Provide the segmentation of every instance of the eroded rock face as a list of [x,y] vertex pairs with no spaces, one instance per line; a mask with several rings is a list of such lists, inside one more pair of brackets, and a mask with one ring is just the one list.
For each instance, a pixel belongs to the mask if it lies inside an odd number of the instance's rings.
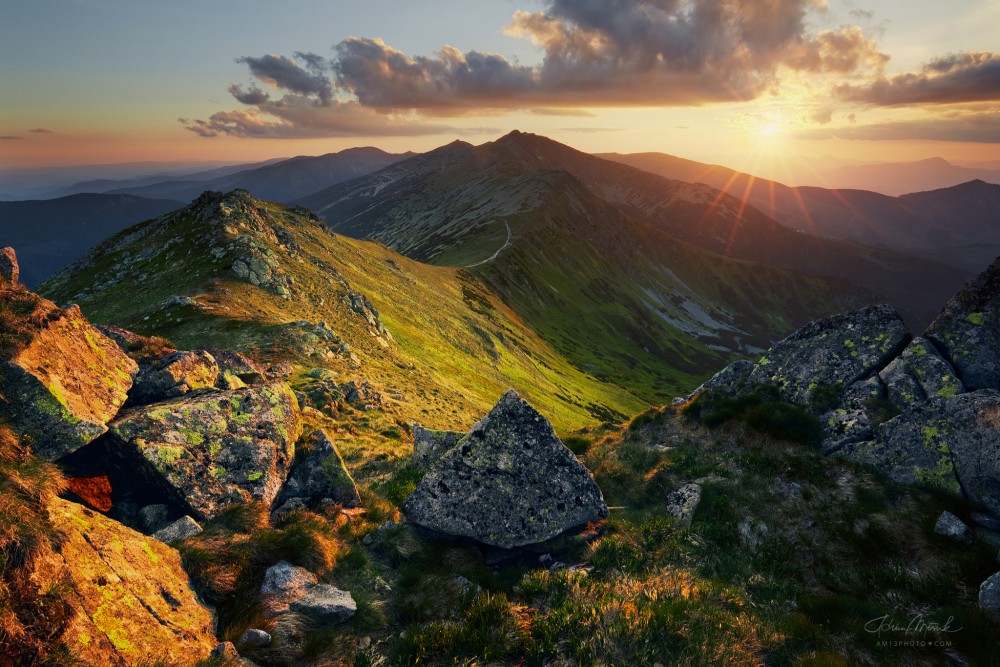
[[989,268],[965,286],[961,292],[953,298],[926,331],[925,336],[934,342],[942,353],[953,365],[959,378],[969,390],[992,388],[1000,390],[1000,257]]
[[906,410],[915,405],[931,398],[947,398],[963,392],[965,388],[948,362],[942,358],[932,342],[926,338],[918,337],[913,340],[898,358],[894,359],[879,375],[887,388],[888,399],[898,410]]
[[992,390],[983,390],[957,396],[947,401],[944,415],[950,418],[940,426],[936,436],[950,448],[961,488],[969,499],[984,506],[995,515],[1000,515],[1000,392]]
[[141,369],[135,380],[135,385],[130,393],[130,403],[135,404],[146,404],[175,398],[197,389],[214,387],[218,381],[220,370],[215,358],[203,349],[199,351],[178,351],[172,352],[148,366]]
[[314,433],[308,440],[307,448],[303,448],[298,451],[291,471],[275,503],[275,507],[279,510],[287,503],[297,506],[319,509],[326,504],[339,504],[346,508],[352,508],[360,506],[360,498],[354,482],[333,442],[325,432],[321,430]]
[[294,455],[294,445],[300,430],[298,407],[293,394],[284,384],[272,384],[231,391],[210,391],[196,392],[171,401],[127,410],[112,424],[110,433],[121,456],[131,460],[138,474],[150,483],[159,485],[173,498],[187,507],[197,519],[211,518],[229,503],[260,500],[267,504],[273,502],[285,480]]
[[19,266],[14,249],[10,247],[5,247],[0,250],[0,285],[6,284],[11,286],[15,286],[19,284]]
[[748,385],[772,385],[783,400],[800,405],[810,405],[819,389],[838,386],[845,388],[879,370],[904,348],[909,338],[909,334],[901,318],[890,305],[878,305],[812,322],[775,344],[759,361],[747,379]]
[[106,432],[106,426],[125,402],[137,365],[112,341],[91,325],[76,306],[64,309],[21,288],[0,290],[0,299],[17,299],[22,304],[33,302],[33,311],[26,315],[22,331],[31,331],[30,340],[0,361],[0,391],[6,399],[0,403],[0,415],[18,432],[29,439],[35,456],[47,460],[54,460],[71,453]]
[[173,664],[192,664],[207,656],[216,643],[213,613],[199,602],[181,565],[180,556],[174,549],[75,503],[57,499],[49,508],[50,521],[67,536],[59,552],[36,566],[35,578],[41,586],[48,587],[61,580],[70,589],[63,597],[71,602],[77,613],[60,639],[86,664],[102,666],[107,665],[137,664],[153,656]]
[[588,522],[605,518],[608,512],[603,496],[587,470],[557,438],[550,423],[513,391],[508,391],[485,418],[432,466],[402,508],[411,522],[442,533],[470,538],[486,544],[508,549],[544,541]]

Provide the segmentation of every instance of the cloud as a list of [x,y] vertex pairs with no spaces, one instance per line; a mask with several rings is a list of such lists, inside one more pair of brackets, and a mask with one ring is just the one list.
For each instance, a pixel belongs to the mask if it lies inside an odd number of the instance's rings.
[[813,110],[808,117],[808,121],[817,124],[824,125],[828,124],[832,121],[833,111],[830,107],[824,107]]
[[51,134],[56,134],[53,130],[45,128],[40,127],[34,128],[29,130],[30,133]]
[[207,120],[178,119],[187,129],[203,137],[231,136],[253,138],[293,138],[353,136],[406,136],[447,133],[455,130],[445,125],[433,124],[410,116],[381,114],[362,107],[356,102],[333,101],[325,106],[317,106],[312,99],[304,96],[285,96],[280,101],[269,100],[247,109],[217,112]]
[[8,141],[17,140],[21,140],[22,138],[18,136],[10,135],[0,135],[0,140]]
[[899,74],[889,78],[880,77],[867,84],[859,86],[847,84],[836,87],[834,91],[837,96],[847,101],[861,102],[882,106],[893,106],[927,104],[943,104],[982,101],[1000,101],[1000,54],[988,52],[967,52],[950,55],[930,61],[917,72]]
[[797,138],[811,140],[841,139],[871,141],[900,140],[918,140],[960,142],[1000,143],[1000,112],[986,112],[942,117],[935,116],[923,119],[894,121],[864,125],[854,124],[844,127],[810,129],[801,131],[796,134]]
[[[545,0],[541,12],[516,11],[506,33],[530,41],[540,50],[541,62],[531,67],[496,54],[445,46],[431,56],[409,55],[376,38],[350,37],[335,45],[330,59],[309,52],[239,58],[256,82],[247,87],[232,84],[228,92],[248,109],[217,114],[211,119],[188,124],[195,133],[247,132],[254,137],[265,126],[268,132],[325,131],[350,127],[349,114],[361,114],[357,126],[385,129],[366,112],[393,115],[416,113],[426,118],[515,110],[567,114],[582,107],[697,105],[753,99],[778,87],[783,71],[836,75],[842,79],[879,76],[887,59],[859,27],[849,26],[817,32],[809,27],[811,15],[826,10],[826,0]],[[424,127],[437,132],[435,124],[410,124],[403,130]],[[304,110],[308,104],[328,111]],[[281,95],[262,90],[257,82]],[[311,125],[297,125],[304,118]]]

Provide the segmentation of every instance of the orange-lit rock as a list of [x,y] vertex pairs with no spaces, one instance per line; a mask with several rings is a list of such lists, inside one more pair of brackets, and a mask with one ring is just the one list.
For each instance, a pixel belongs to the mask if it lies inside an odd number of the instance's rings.
[[104,512],[110,511],[112,504],[111,494],[112,490],[110,479],[106,476],[97,476],[93,477],[76,477],[68,479],[66,488],[91,508]]

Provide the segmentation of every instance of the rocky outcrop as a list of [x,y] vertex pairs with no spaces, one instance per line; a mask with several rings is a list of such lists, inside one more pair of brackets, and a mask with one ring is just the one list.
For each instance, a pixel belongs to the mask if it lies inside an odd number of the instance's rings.
[[485,418],[433,465],[404,504],[403,511],[411,522],[441,533],[469,538],[490,545],[508,549],[544,541],[588,522],[605,518],[608,513],[602,494],[586,469],[556,436],[550,423],[513,391],[508,391]]
[[999,621],[1000,619],[1000,572],[997,572],[982,583],[980,588],[978,600],[979,607]]
[[197,518],[211,518],[229,503],[256,500],[269,504],[274,501],[288,473],[300,427],[297,403],[290,390],[280,383],[231,391],[198,392],[170,401],[127,410],[110,425],[116,447],[110,448],[135,467],[136,473],[152,484],[160,486],[169,496],[186,507]]
[[168,354],[149,365],[141,368],[135,379],[135,384],[129,396],[130,403],[141,405],[167,400],[181,396],[193,390],[215,387],[220,375],[220,369],[214,357],[206,351],[176,351]]
[[22,340],[21,344],[0,348],[0,392],[6,400],[0,401],[0,416],[27,440],[36,456],[46,460],[55,460],[76,450],[106,432],[106,426],[125,402],[137,365],[112,341],[91,325],[75,305],[61,310],[54,304],[20,288],[11,287],[0,291],[0,299],[16,305],[21,321],[7,320],[4,324],[8,337]]
[[965,390],[961,381],[957,378],[951,365],[943,359],[931,341],[922,337],[914,339],[901,355],[893,360],[879,375],[887,389],[887,399],[898,409],[904,411],[931,398],[949,398]]
[[420,468],[428,468],[433,464],[445,453],[454,447],[465,434],[460,432],[430,430],[414,424],[412,428],[414,449],[411,463]]
[[247,385],[259,384],[265,381],[265,374],[262,369],[244,354],[230,350],[223,350],[212,353],[218,365],[221,376],[230,375],[238,378]]
[[63,598],[71,603],[75,614],[60,639],[86,664],[104,666],[141,663],[151,656],[173,664],[192,664],[206,657],[216,643],[213,613],[199,602],[182,567],[179,554],[171,548],[77,504],[57,499],[48,509],[51,522],[66,537],[58,553],[36,564],[34,579],[45,589],[57,584],[63,587]]
[[20,274],[19,266],[14,249],[10,247],[5,247],[0,250],[0,287],[5,286],[18,286]]
[[947,305],[926,331],[925,336],[933,341],[954,367],[959,378],[969,390],[990,388],[1000,390],[1000,257],[989,268],[968,284]]
[[341,457],[339,452],[330,438],[324,431],[318,430],[310,437],[304,447],[298,448],[292,469],[274,504],[278,513],[291,509],[306,508],[315,510],[336,504],[349,508],[359,507],[360,499],[357,488]]
[[838,387],[843,389],[881,369],[903,349],[909,339],[909,334],[899,314],[891,306],[879,305],[818,320],[808,324],[773,346],[759,361],[746,380],[751,385],[767,385],[775,388],[782,399],[798,405],[809,405],[815,401],[818,390]]

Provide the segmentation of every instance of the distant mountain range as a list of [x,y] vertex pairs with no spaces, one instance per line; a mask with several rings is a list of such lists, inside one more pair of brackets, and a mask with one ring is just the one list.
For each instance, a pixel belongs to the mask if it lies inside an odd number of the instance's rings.
[[36,286],[61,267],[83,255],[88,249],[125,228],[183,206],[181,201],[142,198],[129,195],[78,194],[51,200],[0,202],[0,245],[15,247],[23,266],[21,280],[30,287]]
[[[341,234],[376,240],[416,260],[469,268],[560,351],[580,366],[620,384],[642,382],[657,392],[670,393],[662,384],[669,377],[680,385],[715,357],[749,352],[817,313],[841,311],[847,304],[889,299],[918,323],[931,318],[928,303],[941,303],[961,285],[967,274],[941,264],[794,231],[779,224],[751,206],[708,186],[671,180],[580,152],[540,136],[515,132],[479,147],[459,141],[299,200]],[[670,358],[674,374],[666,375],[656,359]],[[589,335],[581,339],[579,330],[586,321]]]
[[672,179],[710,185],[746,202],[786,226],[807,232],[886,248],[947,263],[971,274],[982,271],[1000,252],[1000,185],[974,181],[939,190],[893,197],[865,190],[832,190],[815,187],[790,187],[716,165],[709,165],[659,153],[603,154],[602,157]]

